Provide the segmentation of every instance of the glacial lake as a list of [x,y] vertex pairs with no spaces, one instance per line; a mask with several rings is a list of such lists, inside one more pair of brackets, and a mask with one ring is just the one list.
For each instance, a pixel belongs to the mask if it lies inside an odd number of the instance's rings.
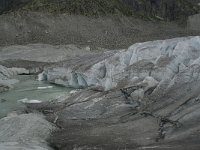
[[72,89],[54,85],[55,84],[50,84],[46,82],[36,80],[35,77],[36,76],[20,76],[16,78],[20,81],[14,85],[14,88],[13,88],[7,92],[1,93],[0,94],[0,118],[7,116],[7,114],[12,113],[10,112],[21,110],[24,108],[24,104],[21,102],[18,101],[24,99],[33,100],[46,101],[58,98],[58,97],[66,95],[67,96]]

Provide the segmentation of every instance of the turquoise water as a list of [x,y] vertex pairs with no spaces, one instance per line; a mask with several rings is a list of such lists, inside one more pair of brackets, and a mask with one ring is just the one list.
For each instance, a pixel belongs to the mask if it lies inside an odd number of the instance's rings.
[[[8,92],[0,93],[0,118],[4,117],[5,116],[9,113],[13,111],[21,110],[25,107],[24,106],[22,103],[18,102],[18,100],[27,98],[27,99],[31,100],[35,100],[46,101],[54,99],[60,96],[67,95],[68,95],[71,90],[67,88],[54,85],[47,83],[48,82],[37,81],[34,76],[21,76],[17,79],[21,81],[13,86],[15,87]],[[46,87],[48,86],[52,86],[52,88],[42,89],[38,89],[38,87]]]

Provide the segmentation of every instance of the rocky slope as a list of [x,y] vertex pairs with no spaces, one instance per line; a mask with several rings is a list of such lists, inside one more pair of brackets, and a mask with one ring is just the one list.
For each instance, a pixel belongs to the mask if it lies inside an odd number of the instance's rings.
[[40,11],[44,12],[63,13],[75,14],[89,16],[103,16],[111,14],[121,14],[131,16],[139,16],[145,19],[155,18],[159,19],[174,20],[184,18],[190,15],[198,12],[198,0],[174,0],[142,0],[144,1],[138,0],[98,0],[94,1],[90,0],[37,0],[20,0],[16,1],[10,0],[4,1],[6,0],[1,0],[0,6],[2,6],[2,10],[10,11],[17,10]]
[[126,48],[133,43],[146,41],[178,37],[185,36],[192,36],[199,35],[200,32],[191,30],[185,26],[180,27],[180,26],[173,22],[152,22],[136,19],[132,17],[122,17],[118,16],[94,18],[82,16],[62,14],[60,15],[56,15],[45,13],[26,13],[15,13],[5,14],[0,16],[0,46],[19,45],[23,45],[33,43],[41,43],[55,45],[66,45],[70,44],[90,46],[91,50],[98,50],[98,47],[105,48],[113,49]]
[[120,0],[100,0],[96,1],[90,0],[23,0],[14,1],[5,0],[1,0],[0,5],[5,5],[12,6],[7,8],[8,11],[0,16],[0,46],[17,45],[35,43],[42,43],[56,45],[64,45],[68,44],[83,45],[90,45],[91,49],[95,50],[99,47],[113,49],[126,48],[133,43],[154,40],[171,38],[185,36],[194,36],[199,35],[200,31],[198,30],[194,31],[190,25],[195,23],[189,23],[189,28],[186,20],[189,15],[197,13],[198,6],[197,5],[197,1],[181,0],[174,1],[174,0],[127,0],[122,1]]

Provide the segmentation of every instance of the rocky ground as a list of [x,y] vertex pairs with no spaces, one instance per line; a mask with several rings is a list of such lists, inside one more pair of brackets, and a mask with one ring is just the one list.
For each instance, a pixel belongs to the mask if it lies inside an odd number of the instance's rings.
[[32,12],[28,12],[16,12],[5,14],[0,16],[0,45],[2,46],[19,45],[23,45],[33,43],[42,43],[54,45],[65,45],[72,44],[79,45],[90,46],[91,50],[97,50],[99,47],[109,49],[113,49],[126,48],[134,43],[147,41],[154,40],[158,40],[170,38],[186,36],[199,35],[199,31],[191,30],[187,25],[186,21],[179,24],[177,22],[149,21],[133,18],[135,17],[127,17],[118,15],[114,16],[107,16],[95,18],[96,17],[90,17],[73,15],[63,14],[55,14]]
[[[37,45],[29,45],[20,48],[13,53],[13,47],[5,47],[1,52],[0,64],[9,67],[9,61],[14,62],[15,66],[24,68],[30,72],[31,66],[38,67],[41,62],[44,65],[36,74],[40,73],[38,78],[52,83],[81,90],[77,92],[73,92],[72,96],[66,98],[61,101],[56,100],[37,104],[27,104],[26,115],[16,115],[11,120],[17,118],[26,118],[26,116],[35,117],[34,113],[38,113],[43,114],[50,123],[43,120],[45,126],[38,125],[36,130],[44,130],[55,129],[49,124],[53,124],[58,128],[50,133],[45,131],[45,136],[50,147],[57,150],[81,149],[85,150],[100,149],[110,150],[119,149],[156,149],[185,150],[189,149],[194,150],[198,150],[200,146],[199,143],[200,136],[199,121],[200,117],[199,104],[199,76],[200,70],[199,66],[200,50],[200,36],[188,37],[165,40],[153,41],[142,43],[137,43],[126,49],[111,51],[91,52],[86,49],[84,53],[79,54],[79,49],[73,47],[76,55],[69,53],[65,56],[68,46],[56,48],[63,57],[53,57],[54,50],[50,50],[52,63],[48,62],[48,55],[45,55],[45,48],[50,49],[54,46],[45,45],[41,48],[41,56],[35,55],[35,46],[39,49]],[[38,134],[36,132],[36,143],[27,141],[32,146],[39,146],[43,148],[50,149],[46,143],[42,144],[41,137],[44,141],[44,133]],[[19,143],[17,136],[13,141],[8,139],[0,142],[4,149],[10,149],[9,144],[18,145],[22,149],[24,143]],[[0,126],[0,135],[12,135],[12,131],[18,135],[17,131],[8,129],[4,126]],[[1,125],[7,123],[5,118],[0,121]],[[22,140],[28,137],[31,135],[22,136]],[[24,51],[27,47],[31,47],[29,51]],[[21,62],[29,63],[28,67]],[[23,134],[26,131],[21,128]],[[12,150],[19,150],[16,147]],[[31,61],[27,60],[31,56]],[[28,125],[25,129],[29,130]],[[17,143],[8,143],[17,141]],[[2,66],[6,70],[10,70]]]

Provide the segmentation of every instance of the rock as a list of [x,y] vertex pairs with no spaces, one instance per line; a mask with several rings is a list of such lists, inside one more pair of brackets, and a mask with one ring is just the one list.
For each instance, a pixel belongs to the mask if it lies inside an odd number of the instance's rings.
[[47,144],[45,140],[47,139],[51,131],[55,129],[49,122],[45,120],[43,116],[35,114],[24,114],[20,115],[16,115],[3,118],[0,121],[0,149],[5,150],[36,150],[34,149],[41,150],[51,150],[51,149]]

